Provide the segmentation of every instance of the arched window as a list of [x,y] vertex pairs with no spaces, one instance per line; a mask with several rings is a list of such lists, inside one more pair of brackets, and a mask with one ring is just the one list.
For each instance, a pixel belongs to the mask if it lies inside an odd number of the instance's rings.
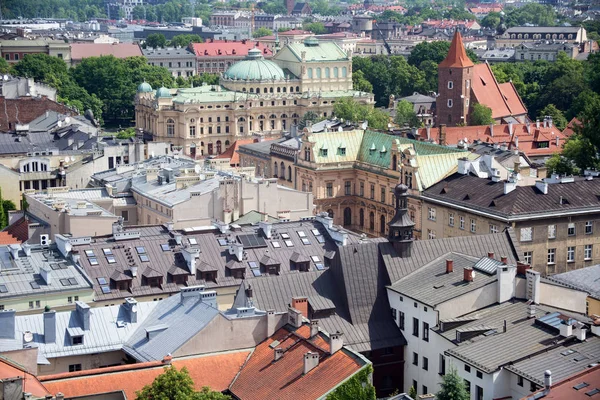
[[325,69],[325,78],[330,78],[330,69],[331,68],[327,67]]
[[383,213],[380,217],[380,234],[384,235],[385,234],[386,226],[386,219],[384,214]]
[[296,86],[296,92],[300,92],[300,87],[298,86]]
[[374,212],[370,212],[369,219],[369,229],[374,232],[375,220]]
[[270,93],[273,93],[273,87],[272,87],[269,89]]
[[332,209],[328,209],[327,211],[328,215],[330,218],[334,218],[334,213]]
[[242,90],[242,92],[246,92],[246,88],[244,87]]
[[348,226],[352,224],[352,213],[350,208],[348,207],[346,207],[343,212],[343,224],[344,226]]
[[312,79],[313,75],[313,71],[312,68],[308,68],[307,71],[307,75],[309,79]]
[[221,154],[222,150],[222,144],[220,140],[219,139],[216,143],[216,150],[217,154]]
[[175,123],[173,119],[168,119],[166,125],[167,123],[167,136],[171,137],[174,136],[175,128]]
[[225,144],[226,147],[230,145],[230,141],[228,139],[227,141],[226,139]]
[[306,183],[304,180],[302,183],[302,191],[305,192],[306,192]]
[[254,93],[254,89],[252,88],[250,88],[250,93]]
[[281,174],[280,179],[285,179],[285,166],[283,162],[281,162],[280,165],[280,172]]
[[316,75],[317,79],[320,79],[321,77],[321,69],[319,66],[316,70]]
[[342,67],[342,76],[343,78],[347,77],[347,67]]
[[278,176],[278,163],[276,162],[274,162],[274,168],[273,177],[277,178]]
[[397,155],[394,154],[392,157],[392,170],[397,170]]
[[333,70],[333,74],[334,78],[338,78],[339,72],[338,67],[334,67]]
[[291,183],[292,179],[292,170],[291,166],[288,166],[288,181],[290,181]]
[[310,162],[311,160],[311,155],[310,148],[306,147],[304,150],[304,160]]
[[289,91],[291,94],[294,90],[293,86],[290,86]]
[[364,227],[364,210],[362,207],[359,211],[359,224],[361,228]]

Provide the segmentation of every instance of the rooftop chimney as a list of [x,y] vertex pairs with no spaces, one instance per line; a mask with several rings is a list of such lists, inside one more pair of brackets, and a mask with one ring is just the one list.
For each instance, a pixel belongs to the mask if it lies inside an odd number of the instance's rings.
[[560,336],[567,338],[573,335],[573,326],[566,322],[567,321],[562,321],[559,328],[560,332]]
[[44,281],[47,286],[48,284],[48,286],[52,284],[52,270],[49,268],[44,266],[40,268],[40,275]]
[[130,323],[137,323],[138,310],[137,306],[137,302],[134,298],[130,297],[126,298],[125,299],[124,307]]
[[501,256],[501,262],[505,265],[506,265],[508,260],[507,257],[508,256]]
[[494,259],[494,252],[488,252],[488,258],[493,259]]
[[31,245],[30,245],[27,243],[23,243],[22,246],[22,248],[24,252],[27,257],[31,256]]
[[230,255],[234,255],[235,259],[239,262],[243,261],[244,246],[240,243],[234,242],[230,244],[229,249],[229,253]]
[[282,348],[275,348],[274,351],[274,361],[277,361],[283,357],[284,351]]
[[293,326],[297,328],[298,328],[303,325],[302,324],[302,313],[294,308],[292,307],[288,307],[288,323]]
[[494,123],[491,123],[490,126],[490,136],[493,137],[494,137]]
[[8,245],[9,250],[12,256],[15,260],[19,258],[19,252],[21,248],[22,247],[18,244],[12,244]]
[[275,312],[275,310],[271,309],[267,311],[267,337],[269,337],[273,335],[275,331],[276,327]]
[[187,264],[190,274],[195,276],[196,274],[197,260],[199,257],[200,252],[199,248],[195,247],[187,247],[182,249],[182,254]]
[[536,304],[534,303],[529,303],[527,309],[527,318],[531,319],[536,317]]
[[453,260],[449,259],[446,259],[446,273],[452,273],[453,271]]
[[15,339],[15,316],[16,312],[13,308],[8,310],[0,310],[0,339]]
[[263,232],[266,238],[269,239],[271,238],[272,234],[272,223],[262,221],[259,222],[259,227]]
[[181,245],[182,243],[182,234],[178,232],[174,232],[173,236],[175,241],[177,245]]
[[79,316],[81,323],[81,328],[86,331],[91,329],[90,328],[90,306],[83,302],[77,300],[76,305],[76,311]]
[[308,301],[307,297],[303,297],[297,296],[299,297],[293,297],[292,300],[292,307],[297,310],[301,312],[302,315],[306,318],[308,318]]
[[55,241],[58,249],[62,255],[62,256],[66,258],[68,256],[72,249],[72,245],[70,239],[60,234],[56,234],[55,237]]
[[43,316],[44,332],[44,343],[48,344],[51,343],[55,343],[56,339],[56,312],[53,310],[49,310],[51,311],[44,312]]
[[317,335],[319,331],[319,324],[318,320],[311,320],[310,323],[310,336],[311,338]]
[[546,370],[544,373],[544,383],[545,391],[550,391],[552,384],[552,375],[550,370]]
[[464,270],[464,281],[467,282],[472,282],[474,278],[474,274],[473,269],[469,267],[465,267]]
[[303,374],[305,375],[318,366],[319,360],[319,354],[315,352],[312,352],[308,351],[304,356],[304,365]]
[[330,334],[330,354],[334,354],[335,353],[343,347],[343,333],[342,333],[338,331],[338,332]]
[[440,145],[446,145],[446,126],[445,124],[441,124],[439,127],[439,140],[438,140]]

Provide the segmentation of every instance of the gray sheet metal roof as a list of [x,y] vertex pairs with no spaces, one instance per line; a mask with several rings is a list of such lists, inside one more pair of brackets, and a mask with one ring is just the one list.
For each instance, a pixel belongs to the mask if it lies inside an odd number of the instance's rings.
[[[509,302],[490,307],[478,320],[461,326],[463,328],[481,325],[492,326],[498,326],[498,333],[487,336],[478,336],[473,339],[462,342],[456,347],[445,352],[486,372],[491,373],[506,365],[519,362],[543,350],[549,350],[554,346],[556,339],[561,340],[557,331],[536,324],[536,319],[527,319],[527,304],[523,302]],[[553,307],[538,305],[536,311],[536,318],[540,318],[547,314],[556,311]],[[443,333],[446,338],[456,337],[456,333],[451,331]],[[503,320],[507,320],[507,333],[502,331]],[[544,358],[540,358],[540,365],[544,366]],[[483,312],[481,310],[471,314],[478,314]],[[581,320],[586,320],[584,316],[579,316]]]
[[[463,272],[466,267],[472,268],[480,261],[478,258],[452,252],[443,255],[404,278],[398,281],[391,286],[392,290],[433,307],[439,304],[485,286],[491,284],[497,280],[496,274],[488,274],[478,271],[474,271],[475,276],[472,282],[465,282]],[[453,273],[446,273],[446,260],[453,260]]]
[[551,281],[555,281],[589,293],[593,297],[600,300],[600,265],[596,265],[559,274],[554,275],[547,278]]
[[600,338],[596,336],[587,337],[587,342],[572,342],[547,351],[539,355],[531,357],[506,367],[510,371],[542,386],[544,385],[544,374],[545,370],[550,370],[554,381],[558,382],[584,370],[586,370],[590,364],[600,363]]
[[[61,312],[56,312],[56,343],[44,344],[44,314],[24,315],[16,315],[15,320],[16,332],[15,339],[0,339],[0,351],[14,350],[23,348],[23,332],[28,331],[33,333],[33,340],[31,346],[38,347],[40,352],[46,359],[50,358],[92,354],[120,350],[125,342],[134,331],[146,318],[158,302],[142,302],[137,305],[137,323],[131,323],[123,305],[93,308],[90,309],[90,329],[84,332],[83,344],[79,345],[72,345],[68,330],[81,329],[81,322],[76,310]],[[117,325],[117,321],[123,322],[121,327]]]
[[[21,249],[18,260],[13,258],[6,246],[0,246],[0,285],[6,286],[7,292],[0,292],[0,299],[7,299],[19,296],[37,295],[43,296],[64,291],[66,297],[69,292],[78,291],[85,289],[92,289],[92,285],[89,281],[70,260],[66,260],[57,252],[51,250],[33,249],[29,258]],[[42,267],[50,271],[51,281],[48,285],[40,275]],[[75,279],[66,286],[62,284],[61,279]]]
[[174,182],[168,184],[160,185],[156,179],[148,183],[145,176],[137,177],[133,179],[131,188],[133,192],[139,193],[144,196],[155,200],[168,206],[173,206],[191,199],[193,193],[207,193],[211,192],[219,187],[220,183],[226,177],[223,175],[217,175],[213,178],[207,179],[186,187],[178,189],[176,187],[176,183]]
[[[173,353],[205,327],[212,320],[219,315],[219,310],[201,301],[199,297],[189,297],[184,299],[179,295],[174,295],[159,302],[150,314],[125,343],[123,350],[139,361],[148,361],[161,360],[167,355]],[[146,331],[159,326],[162,330],[149,340],[146,335]]]

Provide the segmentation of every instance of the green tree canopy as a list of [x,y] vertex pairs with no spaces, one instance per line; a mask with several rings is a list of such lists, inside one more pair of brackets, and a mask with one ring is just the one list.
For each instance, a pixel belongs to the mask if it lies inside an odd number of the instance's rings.
[[370,376],[373,372],[373,367],[368,366],[348,380],[343,383],[327,396],[327,400],[376,400],[376,392],[374,387],[370,381]]
[[357,123],[358,122],[367,121],[370,128],[375,129],[387,129],[390,118],[388,114],[381,110],[373,108],[372,106],[358,103],[352,98],[344,98],[337,101],[334,106],[334,115],[338,118]]
[[501,19],[501,14],[498,12],[491,12],[483,18],[481,22],[481,26],[488,28],[495,29],[500,25]]
[[416,113],[415,113],[413,105],[409,102],[405,100],[401,100],[397,102],[396,109],[396,115],[394,121],[398,126],[403,127],[417,127],[421,125]]
[[492,116],[492,112],[491,108],[479,103],[475,103],[470,114],[470,124],[475,126],[480,125],[489,125],[495,122]]
[[304,29],[311,32],[315,34],[322,34],[326,33],[325,25],[321,22],[311,22],[313,23],[308,23],[304,25]]
[[264,27],[260,27],[253,32],[253,37],[255,38],[259,38],[267,36],[271,36],[273,34],[272,30],[269,29]]
[[354,89],[360,91],[371,93],[373,92],[373,85],[366,79],[363,71],[359,70],[359,71],[354,72],[352,76],[353,86]]
[[181,35],[177,35],[173,37],[169,44],[174,47],[178,47],[185,48],[191,43],[201,43],[204,41],[203,40],[199,35],[195,34],[183,34]]
[[208,387],[203,387],[199,393],[194,390],[194,383],[185,367],[178,371],[174,366],[164,368],[164,372],[155,378],[152,384],[146,386],[140,391],[136,392],[137,400],[230,400],[231,398],[218,392],[211,391]]
[[266,1],[268,2],[258,3],[261,4],[261,8],[265,13],[270,14],[287,14],[287,9],[283,1]]
[[450,371],[443,376],[441,386],[441,390],[436,394],[436,399],[441,400],[470,400],[470,395],[466,390],[464,381],[458,374],[455,368],[451,368]]
[[0,61],[0,73],[2,74],[6,74],[10,72],[11,68],[7,61],[3,58],[1,58]]
[[505,19],[507,27],[520,26],[527,24],[532,24],[538,26],[555,26],[558,17],[552,6],[548,5],[544,5],[537,3],[529,3],[522,7],[508,7],[504,9],[506,15]]
[[573,162],[567,158],[558,153],[554,153],[546,162],[545,165],[547,169],[547,174],[572,175],[580,171],[575,167]]
[[[432,61],[438,64],[446,58],[450,48],[450,42],[444,41],[435,41],[431,42],[422,42],[415,46],[408,57],[408,63],[413,66],[419,66],[426,60]],[[478,57],[471,49],[467,49],[467,54],[474,63],[478,62]]]
[[167,45],[167,41],[165,36],[161,33],[155,33],[148,35],[148,36],[145,41],[144,45],[148,48],[163,48]]

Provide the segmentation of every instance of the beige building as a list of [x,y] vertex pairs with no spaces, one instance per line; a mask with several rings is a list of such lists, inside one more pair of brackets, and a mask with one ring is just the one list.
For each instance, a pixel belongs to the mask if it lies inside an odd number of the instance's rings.
[[46,54],[60,58],[64,60],[69,66],[71,61],[71,49],[70,44],[61,40],[41,39],[29,40],[23,38],[19,40],[0,40],[0,55],[10,64],[15,64],[22,60],[25,55],[30,54]]
[[326,117],[332,114],[335,101],[345,97],[352,97],[362,104],[374,104],[373,94],[352,90],[352,56],[333,43],[309,38],[303,42],[288,44],[270,60],[265,60],[262,53],[256,49],[250,50],[246,59],[231,66],[222,77],[219,85],[175,90],[160,87],[155,93],[147,83],[140,85],[136,99],[136,127],[152,135],[155,141],[168,142],[193,158],[204,155],[217,155],[222,153],[238,138],[247,136],[258,131],[268,136],[278,136],[300,122],[301,117],[308,111]]
[[596,194],[599,180],[554,176],[536,182],[535,186],[519,186],[514,175],[505,180],[497,178],[485,179],[462,173],[467,171],[459,164],[459,173],[440,182],[425,191],[421,197],[423,202],[422,215],[423,238],[429,239],[495,233],[512,227],[524,262],[531,265],[537,271],[545,275],[550,275],[597,264],[600,260],[600,241],[598,216],[600,212],[600,203]]
[[[420,237],[420,201],[417,194],[456,171],[457,159],[468,155],[466,151],[413,140],[380,132],[366,130],[338,131],[312,133],[307,129],[296,151],[287,150],[291,147],[289,140],[245,145],[240,147],[240,164],[245,167],[255,166],[257,174],[277,178],[285,184],[296,189],[313,194],[317,212],[327,212],[337,225],[373,236],[383,236],[387,234],[387,224],[395,214],[394,201],[392,190],[400,182],[404,182],[410,189],[413,196],[409,200],[409,211],[411,219],[415,222],[415,236]],[[284,158],[284,151],[289,153]]]

